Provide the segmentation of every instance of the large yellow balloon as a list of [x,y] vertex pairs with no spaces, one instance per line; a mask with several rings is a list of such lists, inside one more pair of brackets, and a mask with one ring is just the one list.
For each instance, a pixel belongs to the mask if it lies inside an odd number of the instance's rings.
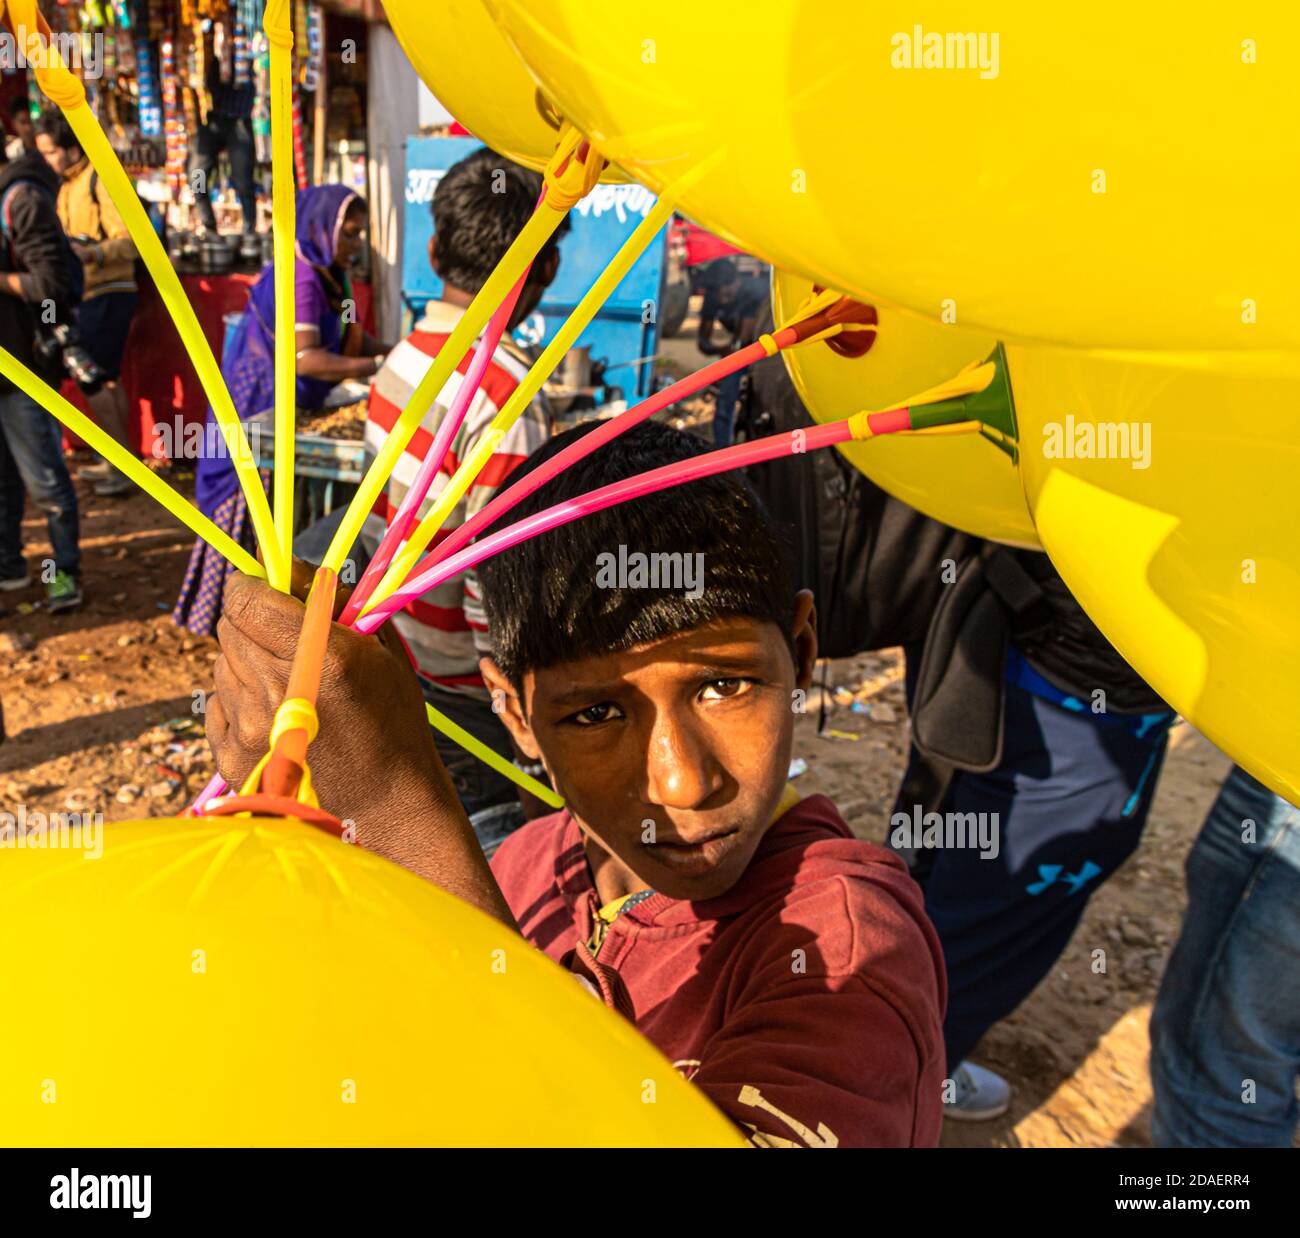
[[[842,445],[840,449],[857,468],[891,494],[936,519],[974,535],[1039,549],[1016,462],[992,442],[976,436],[933,438],[889,436]],[[839,355],[823,342],[783,350],[781,354],[805,406],[818,422],[839,420],[865,408],[881,410],[952,377],[969,363],[985,361],[997,342],[993,336],[928,320],[908,312],[877,304],[878,329],[870,349],[857,358]],[[775,321],[782,322],[813,289],[810,281],[801,276],[774,270],[772,294]]]
[[[478,0],[441,0],[432,9],[427,0],[384,0],[384,9],[392,29],[417,74],[454,117],[491,148],[525,166],[542,171],[554,152],[559,116],[540,93],[537,84]],[[611,166],[602,177],[603,181],[625,181],[627,176]]]
[[1300,354],[1116,354],[1013,346],[1008,348],[1026,489],[1042,544],[1071,590],[1108,639],[1174,708],[1263,782],[1292,802],[1300,804],[1300,539]]
[[1260,350],[1300,346],[1300,235],[1293,218],[1300,191],[1300,125],[1296,124],[1295,84],[1300,78],[1300,5],[1174,7],[1107,0],[1084,5],[979,7],[943,0],[921,6],[896,0],[758,0],[741,7],[694,0],[627,0],[595,7],[587,0],[485,0],[551,98],[613,160],[656,192],[671,195],[686,214],[774,263],[860,297],[879,296],[937,319],[951,306],[962,324],[1006,336],[1099,347]]
[[741,1145],[735,1129],[634,1030],[516,934],[393,864],[296,821],[179,819],[103,826],[102,854],[94,859],[93,836],[67,829],[64,847],[0,849],[0,905],[25,944],[0,951],[0,1005],[7,1028],[25,1030],[0,1063],[0,1142],[34,1146],[243,1145]]
[[[981,534],[1032,545],[1035,533],[1076,597],[1109,640],[1170,704],[1251,772],[1292,802],[1300,802],[1300,749],[1294,739],[1300,699],[1300,353],[1150,353],[1009,345],[1005,350],[1019,442],[1018,469],[981,438],[873,440],[847,449],[854,463],[888,490],[937,518]],[[880,407],[946,377],[992,347],[989,339],[881,308],[878,340],[864,356],[850,360],[816,344],[783,353],[806,404],[819,420],[846,416],[858,407]],[[809,282],[780,272],[773,280],[777,320],[807,294]]]

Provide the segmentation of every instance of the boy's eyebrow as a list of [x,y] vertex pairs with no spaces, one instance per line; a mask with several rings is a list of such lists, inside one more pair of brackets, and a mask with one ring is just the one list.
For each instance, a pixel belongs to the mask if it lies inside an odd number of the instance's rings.
[[[758,659],[758,649],[754,642],[744,641],[721,647],[712,647],[697,654],[688,653],[674,657],[671,661],[691,665],[704,674],[716,673],[719,678],[744,672],[754,672]],[[550,703],[558,705],[588,701],[626,686],[626,681],[618,676],[604,680],[594,680],[587,684],[576,684],[549,697]]]
[[549,703],[554,705],[561,706],[587,701],[608,693],[618,683],[615,681],[608,685],[577,686],[566,691],[557,693],[549,698]]

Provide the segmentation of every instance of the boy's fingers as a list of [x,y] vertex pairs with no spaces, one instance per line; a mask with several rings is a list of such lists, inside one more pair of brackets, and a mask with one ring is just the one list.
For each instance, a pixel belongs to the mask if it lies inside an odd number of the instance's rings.
[[223,736],[228,745],[233,743],[243,749],[260,751],[265,747],[272,724],[277,703],[268,698],[267,687],[260,683],[250,684],[239,680],[230,660],[223,656],[214,666],[214,680],[218,696],[222,703],[223,716],[227,721],[227,729]]
[[[224,780],[237,788],[254,762],[249,762],[237,743],[233,742],[229,720],[221,701],[215,697],[209,698],[205,715],[205,732],[218,771]],[[243,768],[247,762],[247,771]]]
[[221,648],[221,655],[218,661],[224,661],[233,675],[236,688],[244,695],[255,694],[258,698],[275,693],[287,683],[291,667],[291,659],[279,658],[245,635],[223,616],[218,622],[217,635]]
[[226,583],[223,595],[223,617],[251,642],[276,657],[291,660],[297,645],[303,618],[303,605],[296,600],[272,590],[268,584],[233,572]]
[[204,712],[205,726],[205,734],[215,761],[220,766],[229,724],[219,696],[220,688],[207,699]]
[[235,627],[222,615],[218,620],[215,633],[221,651],[214,664],[214,677],[217,681],[218,692],[222,690],[221,681],[223,672],[233,676],[236,685],[242,685],[248,682],[249,678],[247,674],[241,675],[237,669],[240,658],[239,647],[244,643],[244,639]]
[[245,697],[251,695],[249,689],[255,686],[246,678],[240,674],[235,663],[225,652],[214,663],[213,674],[216,692],[223,702],[223,710],[236,711],[243,702]]
[[316,571],[315,566],[298,559],[294,558],[292,562],[291,577],[291,593],[295,597],[305,601],[310,590]]

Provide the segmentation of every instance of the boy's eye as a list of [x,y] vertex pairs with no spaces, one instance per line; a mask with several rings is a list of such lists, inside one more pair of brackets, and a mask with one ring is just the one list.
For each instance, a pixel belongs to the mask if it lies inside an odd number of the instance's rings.
[[742,694],[752,686],[753,680],[742,678],[726,678],[709,681],[705,684],[701,692],[701,699],[710,700],[728,699]]
[[611,702],[601,702],[585,708],[572,715],[569,720],[580,726],[592,726],[623,716],[617,705]]

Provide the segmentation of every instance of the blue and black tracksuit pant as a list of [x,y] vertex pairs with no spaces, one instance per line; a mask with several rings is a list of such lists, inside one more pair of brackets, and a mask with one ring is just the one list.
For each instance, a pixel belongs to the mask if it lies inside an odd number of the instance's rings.
[[[939,935],[946,963],[949,995],[944,1028],[949,1070],[953,1070],[992,1025],[1012,1012],[1048,973],[1069,942],[1090,896],[1136,849],[1153,798],[1173,713],[1126,715],[1093,712],[1089,703],[1065,694],[1041,677],[1014,648],[1008,650],[1003,749],[1000,764],[989,773],[954,772],[938,812],[997,814],[997,855],[989,859],[972,847],[919,849],[907,853],[913,873],[924,891],[926,909]],[[894,812],[912,816],[914,809],[901,793]],[[909,660],[908,695],[911,700],[916,657]]]

